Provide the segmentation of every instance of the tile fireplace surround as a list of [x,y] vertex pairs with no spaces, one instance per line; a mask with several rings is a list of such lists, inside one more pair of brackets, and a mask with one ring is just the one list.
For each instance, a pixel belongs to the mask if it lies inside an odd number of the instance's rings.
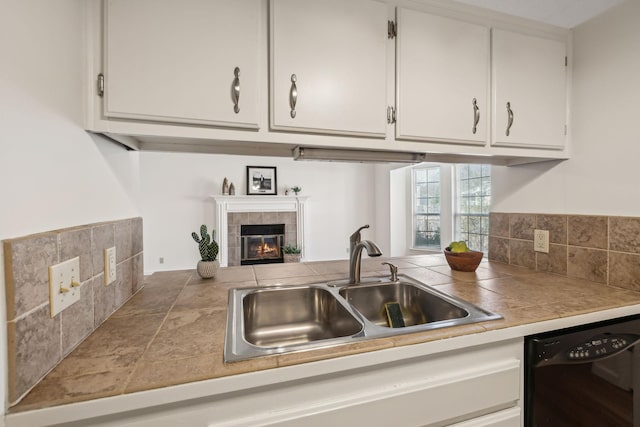
[[240,225],[259,224],[285,224],[285,245],[296,245],[302,249],[302,254],[304,258],[304,239],[305,205],[308,197],[292,196],[227,196],[217,195],[212,197],[215,202],[215,221],[216,239],[219,245],[219,261],[221,266],[240,265]]

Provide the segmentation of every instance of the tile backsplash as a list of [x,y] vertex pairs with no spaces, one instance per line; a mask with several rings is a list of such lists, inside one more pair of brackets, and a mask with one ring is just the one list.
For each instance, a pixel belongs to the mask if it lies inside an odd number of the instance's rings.
[[[640,290],[640,217],[626,217],[577,215],[558,215],[523,213],[502,213],[494,212],[490,214],[489,259],[562,275],[606,284],[617,287],[633,290]],[[549,230],[549,253],[535,252],[533,244],[534,229]]]
[[[3,241],[6,291],[9,371],[9,401],[14,404],[81,342],[143,286],[143,268],[142,217],[93,224],[48,232]],[[48,266],[80,256],[80,300],[52,318],[50,316]],[[104,266],[103,249],[116,246],[116,281],[108,286],[104,286]]]

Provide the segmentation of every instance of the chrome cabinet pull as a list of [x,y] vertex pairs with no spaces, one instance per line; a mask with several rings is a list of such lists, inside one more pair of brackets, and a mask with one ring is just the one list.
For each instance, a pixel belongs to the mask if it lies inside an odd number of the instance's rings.
[[480,115],[479,108],[477,105],[477,99],[473,98],[472,102],[474,113],[474,121],[472,131],[473,134],[476,134],[477,130],[477,126],[479,122],[480,118]]
[[506,136],[509,136],[510,134],[510,129],[513,123],[514,117],[513,111],[511,109],[510,102],[507,102],[506,105],[508,116],[508,124],[506,130]]
[[234,112],[237,114],[240,110],[239,106],[240,90],[240,79],[239,81],[240,69],[237,67],[235,67],[234,72],[234,79],[232,85],[232,97],[234,105]]
[[396,122],[396,111],[394,107],[392,106],[388,106],[387,111],[387,123],[390,124],[395,124]]
[[289,97],[290,108],[291,108],[290,114],[291,118],[295,118],[296,116],[296,112],[295,108],[296,106],[298,93],[296,84],[297,78],[295,74],[291,74],[291,85]]

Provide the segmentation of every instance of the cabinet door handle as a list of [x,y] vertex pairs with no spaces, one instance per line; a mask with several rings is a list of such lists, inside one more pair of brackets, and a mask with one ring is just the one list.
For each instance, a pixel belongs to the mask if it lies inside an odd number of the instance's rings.
[[234,79],[232,85],[232,98],[234,105],[234,112],[237,114],[240,110],[239,106],[240,90],[240,78],[239,80],[240,71],[239,67],[235,67],[234,72]]
[[477,130],[477,126],[479,122],[480,118],[480,114],[478,105],[477,104],[477,99],[473,98],[472,102],[474,113],[474,121],[472,131],[473,134],[476,134]]
[[506,136],[509,136],[510,134],[510,129],[513,123],[514,119],[514,115],[510,105],[510,102],[507,102],[506,105],[508,116],[508,122],[506,130]]
[[291,108],[290,114],[291,118],[295,118],[296,116],[296,112],[295,108],[296,106],[298,93],[296,84],[297,78],[295,74],[291,74],[291,85],[289,97],[290,108]]

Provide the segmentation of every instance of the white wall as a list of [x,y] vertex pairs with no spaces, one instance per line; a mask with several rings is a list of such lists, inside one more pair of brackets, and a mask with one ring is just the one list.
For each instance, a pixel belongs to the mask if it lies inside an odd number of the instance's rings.
[[[33,0],[3,0],[0,16],[0,198],[0,240],[59,228],[140,215],[135,203],[137,167],[137,154],[123,151],[100,137],[93,137],[82,130],[81,120],[82,116],[82,0],[37,1]],[[0,328],[0,402],[6,402],[6,341],[6,326]],[[0,318],[5,319],[4,271],[0,261]],[[0,413],[0,426],[4,422]]]
[[[284,194],[284,188],[299,185],[302,189],[301,195],[309,196],[306,209],[305,238],[306,260],[347,259],[350,234],[360,226],[368,223],[372,228],[363,232],[363,238],[374,239],[377,231],[375,198],[377,193],[374,166],[362,164],[330,162],[297,162],[287,158],[278,158],[182,153],[165,153],[143,152],[140,156],[141,186],[141,206],[144,222],[145,272],[164,270],[192,269],[199,258],[197,246],[190,236],[203,223],[213,228],[214,216],[214,205],[210,195],[222,194],[222,181],[226,177],[236,186],[236,194],[246,194],[246,166],[277,166],[278,194]],[[164,257],[164,264],[159,263],[159,257]]]
[[572,135],[571,159],[562,163],[555,162],[507,168],[503,167],[492,167],[493,211],[617,215],[640,216],[640,187],[639,183],[640,151],[640,130],[638,126],[640,113],[640,1],[634,0],[624,2],[602,15],[576,28],[574,35],[572,115]]

